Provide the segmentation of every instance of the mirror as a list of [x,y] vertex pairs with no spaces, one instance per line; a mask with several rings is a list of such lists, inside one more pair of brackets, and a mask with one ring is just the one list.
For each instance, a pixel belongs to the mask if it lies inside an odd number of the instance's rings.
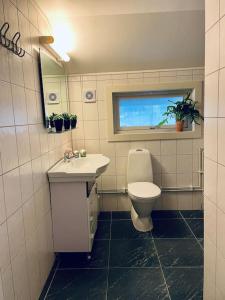
[[41,76],[42,96],[43,118],[45,127],[49,128],[48,118],[52,113],[59,114],[65,113],[69,113],[68,89],[67,78],[63,65],[58,62],[42,51],[40,50],[39,58],[40,76]]

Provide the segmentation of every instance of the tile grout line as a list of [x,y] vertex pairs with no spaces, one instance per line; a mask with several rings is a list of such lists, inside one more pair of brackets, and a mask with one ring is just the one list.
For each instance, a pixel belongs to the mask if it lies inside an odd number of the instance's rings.
[[52,284],[54,280],[56,273],[58,269],[59,261],[58,261],[53,274],[52,278],[50,282],[47,290],[43,300],[46,300],[48,295],[48,293],[50,290]]
[[152,238],[153,243],[156,253],[159,263],[163,278],[164,282],[166,286],[167,292],[170,300],[171,300],[171,298],[168,286],[166,280],[163,270],[162,266],[158,253],[155,243],[153,235]]
[[182,218],[186,225],[189,229],[196,240],[200,247],[201,247],[202,251],[204,251],[204,250],[201,244],[198,239],[195,235],[190,226],[186,220],[183,216],[180,211],[178,212],[181,214]]

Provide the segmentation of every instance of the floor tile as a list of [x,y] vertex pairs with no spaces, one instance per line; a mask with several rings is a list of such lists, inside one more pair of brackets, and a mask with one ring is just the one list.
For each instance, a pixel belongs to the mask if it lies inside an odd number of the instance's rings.
[[181,218],[181,216],[179,212],[180,211],[174,210],[154,210],[151,215],[153,219],[170,218]]
[[182,210],[180,211],[183,217],[186,218],[204,218],[204,214],[203,210]]
[[76,299],[83,300],[90,299],[105,300],[107,287],[107,270],[101,269],[96,270],[96,269],[78,269],[74,270],[59,270],[57,271],[53,282],[46,299],[62,300],[65,299]]
[[131,219],[131,215],[130,211],[113,211],[112,214],[112,220],[116,219],[119,220],[119,219],[123,220],[125,219],[126,221],[126,219],[130,220]]
[[189,299],[198,300],[203,299],[203,268],[166,268],[164,269],[163,269],[166,280],[169,290],[171,298],[171,300],[191,300]]
[[202,266],[203,264],[203,252],[196,239],[155,239],[155,242],[159,257],[160,261],[163,266]]
[[111,212],[100,212],[98,218],[98,220],[111,220]]
[[182,219],[156,219],[152,221],[154,226],[152,233],[154,238],[193,238],[193,236],[191,232],[188,227]]
[[201,238],[197,240],[199,241],[199,242],[204,249],[204,238]]
[[132,221],[130,220],[116,220],[112,222],[111,229],[111,239],[131,239],[152,238],[151,232],[145,232],[145,233],[137,231],[134,227]]
[[140,239],[134,240],[112,240],[110,247],[110,267],[159,267],[159,263],[156,250],[155,249],[154,244],[152,240]]
[[203,238],[204,234],[204,220],[202,219],[186,219],[186,221],[190,227],[194,234],[197,238]]
[[95,235],[95,239],[110,239],[110,223],[112,222],[108,221],[98,221],[98,225],[97,230]]
[[91,254],[91,259],[88,259],[86,253],[61,253],[59,258],[60,262],[59,264],[59,268],[103,268],[107,267],[108,263],[109,253],[109,241],[107,240],[95,240],[93,246],[93,248]]
[[109,276],[108,299],[111,300],[117,299],[130,300],[154,300],[156,299],[165,300],[169,299],[166,286],[164,282],[161,270],[159,268],[139,269],[131,269],[110,269]]

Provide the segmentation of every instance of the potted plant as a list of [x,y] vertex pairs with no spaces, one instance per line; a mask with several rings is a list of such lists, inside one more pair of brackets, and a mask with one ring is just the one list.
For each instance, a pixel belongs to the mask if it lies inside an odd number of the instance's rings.
[[49,115],[48,119],[49,117],[50,127],[53,128],[55,127],[53,119],[57,114],[53,113],[50,115]]
[[63,119],[62,115],[58,114],[59,115],[55,115],[53,118],[54,125],[56,129],[56,131],[57,133],[62,132],[63,123]]
[[182,101],[178,101],[174,102],[169,100],[169,101],[174,104],[172,105],[167,106],[167,110],[163,115],[167,117],[162,121],[158,125],[161,126],[168,122],[169,117],[170,118],[174,118],[175,116],[176,122],[176,131],[183,131],[183,125],[185,120],[199,124],[198,120],[202,119],[203,121],[203,116],[201,115],[199,111],[196,107],[197,101],[193,101],[190,97],[191,93],[189,92],[183,99]]
[[71,129],[77,128],[76,127],[77,121],[77,116],[72,114],[71,114],[70,118],[71,124]]
[[64,120],[64,128],[65,130],[69,130],[70,128],[71,122],[70,115],[67,113],[63,113],[62,116]]

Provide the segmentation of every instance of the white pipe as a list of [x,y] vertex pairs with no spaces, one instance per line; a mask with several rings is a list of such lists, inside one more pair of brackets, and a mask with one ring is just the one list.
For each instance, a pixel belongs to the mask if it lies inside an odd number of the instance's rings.
[[[161,190],[164,192],[188,192],[203,191],[203,185],[204,167],[204,150],[201,146],[199,149],[199,164],[200,164],[198,173],[199,175],[199,185],[197,186],[179,187],[161,187]],[[98,193],[101,194],[127,194],[127,189],[123,189],[119,190],[98,190]]]

